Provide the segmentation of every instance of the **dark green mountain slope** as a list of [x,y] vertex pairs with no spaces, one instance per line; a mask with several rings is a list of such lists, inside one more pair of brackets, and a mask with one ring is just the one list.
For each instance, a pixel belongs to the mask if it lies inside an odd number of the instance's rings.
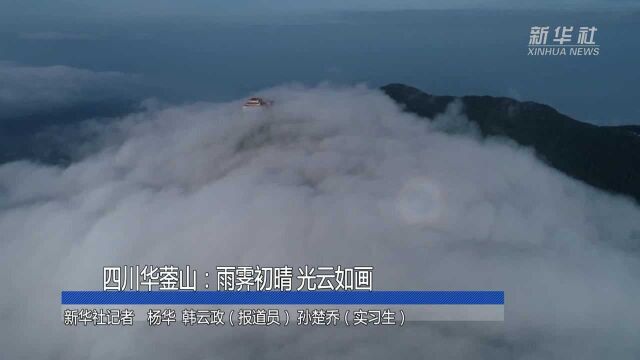
[[[484,136],[505,136],[522,145],[534,148],[539,157],[555,168],[574,178],[581,180],[600,189],[631,196],[640,202],[640,126],[598,126],[581,122],[560,113],[551,107],[533,102],[521,102],[510,98],[483,96],[465,96],[460,98],[463,104],[464,110],[469,120],[477,124]],[[390,84],[382,87],[383,91],[394,100],[405,107],[406,111],[430,118],[446,109],[447,105],[457,98],[450,96],[438,96],[430,95],[412,87],[400,84]]]

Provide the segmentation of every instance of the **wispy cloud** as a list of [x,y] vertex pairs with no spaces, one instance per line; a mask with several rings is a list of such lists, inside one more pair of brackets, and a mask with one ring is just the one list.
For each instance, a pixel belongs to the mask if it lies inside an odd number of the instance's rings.
[[28,32],[24,33],[20,33],[19,38],[27,40],[41,40],[50,41],[73,40],[95,40],[98,36],[87,34],[78,33],[58,32]]
[[112,98],[125,98],[135,93],[138,77],[134,75],[108,71],[104,72],[82,69],[66,66],[47,66],[43,67],[22,65],[10,62],[0,62],[0,116],[16,115],[38,111],[45,108],[68,105],[80,101],[95,101]]

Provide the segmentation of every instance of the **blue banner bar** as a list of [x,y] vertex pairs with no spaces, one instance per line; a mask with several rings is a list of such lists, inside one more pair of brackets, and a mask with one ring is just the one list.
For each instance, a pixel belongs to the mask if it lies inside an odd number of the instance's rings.
[[61,296],[61,304],[66,305],[177,305],[309,305],[457,305],[504,305],[504,291],[498,291],[237,291],[87,291],[62,291]]

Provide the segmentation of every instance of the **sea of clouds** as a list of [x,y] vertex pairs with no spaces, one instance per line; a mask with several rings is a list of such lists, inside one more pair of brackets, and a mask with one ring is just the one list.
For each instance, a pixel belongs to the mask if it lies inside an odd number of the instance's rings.
[[[268,89],[259,94],[276,101],[271,110],[242,112],[242,101],[169,106],[149,103],[143,111],[118,119],[101,129],[103,147],[64,168],[23,161],[0,164],[0,345],[5,359],[201,359],[240,358],[293,359],[387,358],[596,359],[634,359],[640,352],[640,281],[640,258],[633,245],[640,240],[640,207],[630,199],[596,190],[564,175],[537,160],[533,152],[502,138],[482,139],[455,106],[432,123],[406,113],[380,91],[363,86],[345,87],[322,85],[311,88],[293,85]],[[505,323],[431,323],[400,328],[276,329],[149,328],[142,324],[129,328],[63,327],[60,311],[60,290],[101,289],[102,266],[123,264],[190,265],[212,272],[217,265],[373,265],[376,289],[490,289],[506,291]]]

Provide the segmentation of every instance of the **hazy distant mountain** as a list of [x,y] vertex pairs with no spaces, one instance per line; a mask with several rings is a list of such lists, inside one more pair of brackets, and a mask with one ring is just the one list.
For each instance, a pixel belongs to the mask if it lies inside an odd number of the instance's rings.
[[[465,96],[458,99],[463,103],[464,112],[470,120],[478,126],[484,136],[505,136],[522,145],[534,148],[539,157],[555,168],[574,178],[578,179],[598,188],[631,196],[640,202],[640,126],[598,126],[581,122],[560,113],[551,107],[533,102],[521,102],[509,98],[485,96]],[[383,91],[397,102],[404,105],[406,111],[425,117],[433,118],[437,114],[442,113],[456,97],[431,95],[409,86],[401,84],[390,84],[382,87]]]

